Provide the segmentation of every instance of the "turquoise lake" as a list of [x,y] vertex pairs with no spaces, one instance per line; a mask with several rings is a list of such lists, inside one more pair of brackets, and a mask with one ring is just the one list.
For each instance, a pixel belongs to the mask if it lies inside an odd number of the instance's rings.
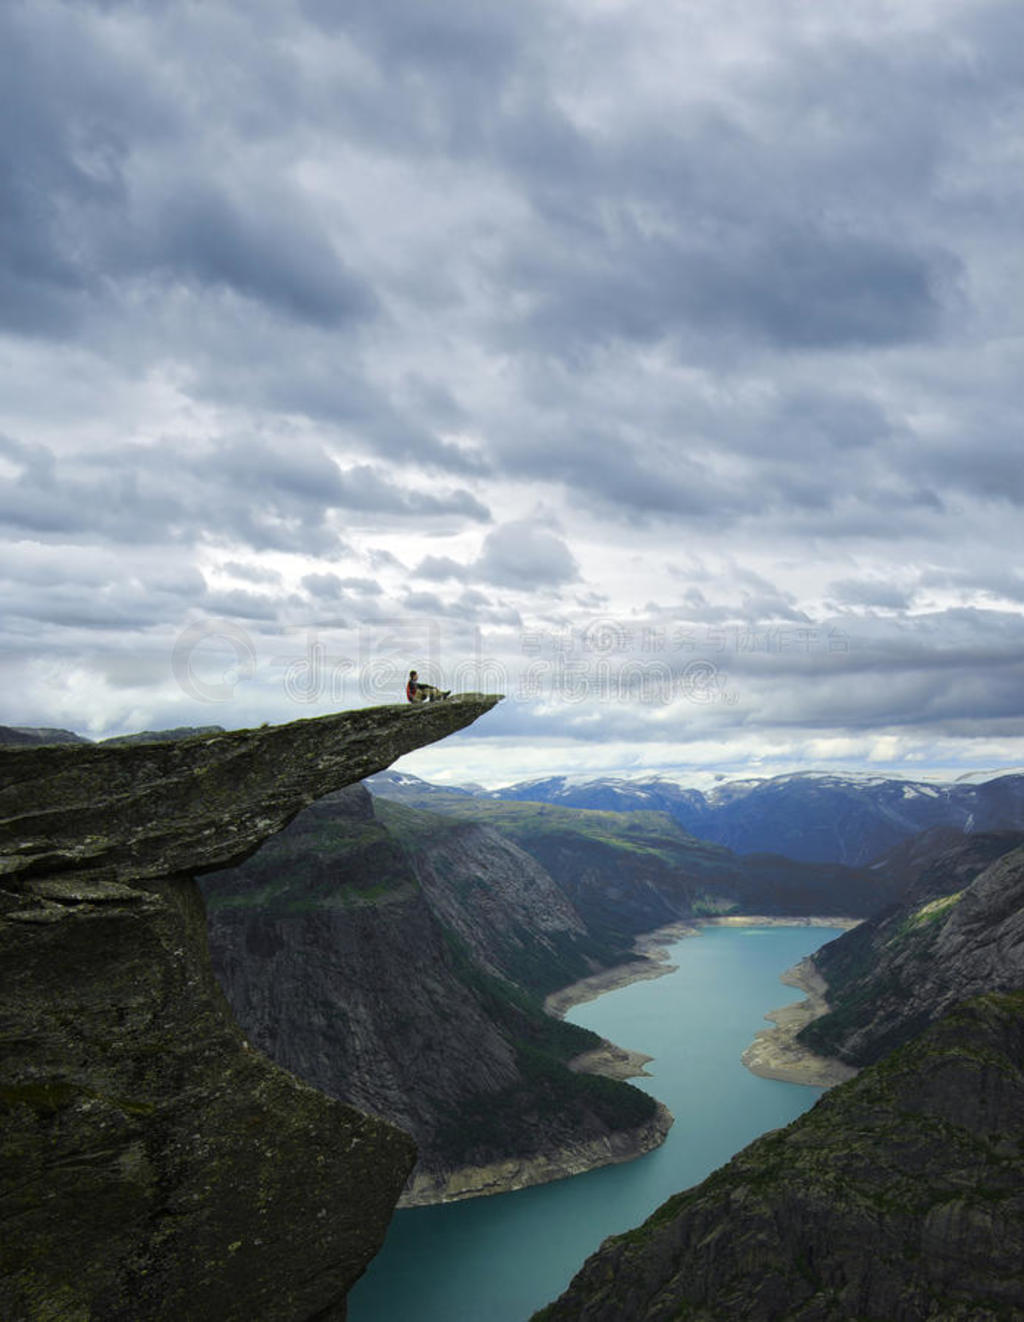
[[585,1259],[607,1235],[635,1227],[671,1195],[698,1182],[761,1133],[788,1123],[816,1102],[820,1089],[762,1079],[745,1070],[739,1057],[764,1022],[764,1012],[800,999],[800,992],[779,982],[780,974],[839,933],[841,928],[755,927],[707,929],[670,947],[676,973],[609,992],[565,1016],[620,1045],[655,1057],[646,1067],[651,1077],[631,1080],[667,1105],[676,1121],[664,1145],[636,1161],[510,1194],[396,1213],[384,1248],[349,1297],[349,1322],[527,1322],[533,1312],[560,1294]]

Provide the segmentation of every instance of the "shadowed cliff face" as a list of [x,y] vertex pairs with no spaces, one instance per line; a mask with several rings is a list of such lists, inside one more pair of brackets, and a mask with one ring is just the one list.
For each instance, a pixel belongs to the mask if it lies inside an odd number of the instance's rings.
[[313,805],[239,868],[208,874],[201,881],[209,912],[208,930],[215,971],[244,1030],[275,1061],[333,1096],[387,1119],[413,1135],[420,1151],[417,1169],[403,1199],[406,1204],[515,1189],[642,1153],[664,1138],[668,1119],[648,1096],[619,1082],[574,1073],[567,1061],[599,1045],[596,1035],[544,1015],[537,993],[628,957],[628,941],[612,949],[593,939],[551,878],[511,842],[482,827],[374,801],[363,787],[352,786]]
[[344,1296],[377,1249],[416,1154],[407,1135],[301,1083],[248,1048],[209,969],[203,901],[190,874],[243,859],[315,797],[360,779],[403,753],[468,725],[499,699],[468,696],[441,705],[370,709],[275,727],[158,744],[0,749],[0,1164],[0,1316],[32,1322],[210,1322],[296,1322],[344,1318]]

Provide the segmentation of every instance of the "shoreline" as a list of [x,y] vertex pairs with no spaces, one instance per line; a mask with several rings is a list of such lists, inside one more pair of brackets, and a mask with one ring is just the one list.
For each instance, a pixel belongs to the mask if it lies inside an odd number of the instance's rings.
[[676,971],[678,966],[669,962],[668,946],[680,939],[697,934],[692,920],[682,920],[635,938],[633,952],[637,958],[594,974],[549,994],[544,1001],[545,1012],[560,1020],[573,1007],[596,999],[606,992],[619,989],[635,982],[657,978]]
[[[853,1077],[858,1071],[844,1063],[817,1055],[796,1041],[796,1035],[805,1025],[828,1011],[827,986],[809,957],[779,976],[781,981],[806,993],[806,999],[768,1012],[763,1016],[774,1026],[760,1030],[741,1056],[742,1065],[759,1077],[827,1088]],[[796,916],[732,914],[684,919],[638,936],[633,943],[636,959],[595,974],[549,994],[544,1003],[545,1012],[562,1019],[571,1008],[638,981],[655,979],[675,972],[678,966],[670,961],[669,947],[682,939],[698,936],[703,927],[799,926],[852,929],[864,920],[843,916],[814,915]],[[570,1069],[623,1080],[650,1076],[644,1066],[654,1058],[604,1040],[602,1045],[571,1060]]]
[[643,1124],[631,1129],[612,1132],[597,1138],[530,1157],[512,1157],[490,1165],[462,1167],[442,1172],[413,1172],[397,1204],[396,1210],[444,1204],[476,1198],[495,1196],[568,1178],[610,1165],[632,1161],[652,1151],[663,1143],[674,1121],[671,1112],[659,1101],[655,1114]]
[[[662,1144],[674,1120],[671,1114],[660,1101],[655,1116],[645,1125],[542,1156],[508,1159],[491,1165],[412,1175],[395,1210],[435,1205],[502,1194],[570,1177],[607,1165],[632,1161]],[[545,1012],[562,1019],[570,1008],[638,981],[651,980],[675,972],[679,966],[670,961],[669,947],[682,939],[699,936],[703,927],[799,926],[853,928],[863,920],[830,916],[726,915],[683,919],[635,937],[633,952],[637,958],[592,975],[549,994],[544,1003]],[[813,1055],[793,1040],[799,1028],[828,1009],[825,982],[808,958],[781,975],[781,981],[807,992],[808,1000],[765,1014],[775,1026],[760,1031],[741,1057],[744,1066],[761,1077],[828,1087],[858,1072],[851,1067]],[[570,1070],[622,1080],[651,1076],[644,1066],[655,1058],[602,1039],[601,1045],[568,1061]]]
[[721,915],[683,919],[635,937],[634,945],[635,959],[589,976],[549,994],[544,1001],[545,1012],[562,1019],[570,1009],[593,1000],[608,991],[616,990],[638,981],[654,979],[675,972],[678,966],[670,962],[669,947],[679,940],[697,936],[703,927],[793,926],[854,928],[863,920],[840,916]]
[[796,1035],[808,1023],[828,1012],[827,984],[809,956],[780,976],[780,981],[807,993],[806,999],[768,1012],[763,1016],[774,1026],[759,1031],[741,1057],[742,1063],[759,1077],[817,1087],[830,1088],[855,1076],[859,1070],[838,1060],[817,1055],[798,1041]]

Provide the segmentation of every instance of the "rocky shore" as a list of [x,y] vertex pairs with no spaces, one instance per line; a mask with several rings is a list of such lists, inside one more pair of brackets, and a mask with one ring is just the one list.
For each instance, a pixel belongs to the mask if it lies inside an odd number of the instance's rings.
[[560,1019],[573,1007],[593,1000],[607,992],[624,987],[638,981],[654,979],[674,972],[678,966],[670,962],[668,947],[682,938],[698,934],[694,921],[686,920],[665,926],[637,938],[633,946],[638,959],[602,971],[551,993],[544,1002],[545,1011]]
[[620,1131],[592,1140],[586,1140],[528,1159],[514,1158],[484,1166],[465,1167],[443,1173],[415,1173],[406,1186],[397,1205],[401,1208],[417,1207],[511,1192],[581,1174],[603,1166],[631,1161],[653,1150],[663,1143],[675,1119],[660,1103],[652,1119],[635,1129]]
[[807,993],[807,999],[766,1013],[764,1017],[773,1023],[774,1027],[761,1030],[741,1057],[743,1064],[754,1074],[766,1078],[828,1088],[852,1078],[858,1071],[842,1062],[817,1055],[797,1040],[797,1035],[808,1023],[828,1012],[827,984],[809,957],[781,975],[781,981]]
[[[807,1000],[770,1011],[764,1016],[775,1026],[760,1031],[742,1056],[742,1063],[758,1076],[828,1088],[853,1076],[857,1071],[841,1063],[816,1055],[797,1041],[797,1033],[808,1023],[827,1012],[826,984],[809,958],[781,975],[780,981],[806,992]],[[545,1001],[545,1011],[561,1019],[573,1007],[637,981],[657,978],[673,972],[679,967],[671,962],[669,948],[681,939],[697,936],[703,927],[794,926],[855,928],[860,919],[826,916],[723,915],[679,921],[638,937],[634,946],[638,959],[598,973],[550,994]],[[572,1069],[624,1079],[646,1075],[645,1065],[651,1058],[606,1041],[604,1046],[573,1060]]]

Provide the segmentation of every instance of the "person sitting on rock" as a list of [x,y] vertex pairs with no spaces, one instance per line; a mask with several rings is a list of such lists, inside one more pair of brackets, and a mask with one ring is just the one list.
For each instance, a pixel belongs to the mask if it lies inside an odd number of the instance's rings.
[[405,693],[408,701],[412,703],[450,698],[451,691],[442,691],[436,687],[419,681],[417,670],[410,670]]

